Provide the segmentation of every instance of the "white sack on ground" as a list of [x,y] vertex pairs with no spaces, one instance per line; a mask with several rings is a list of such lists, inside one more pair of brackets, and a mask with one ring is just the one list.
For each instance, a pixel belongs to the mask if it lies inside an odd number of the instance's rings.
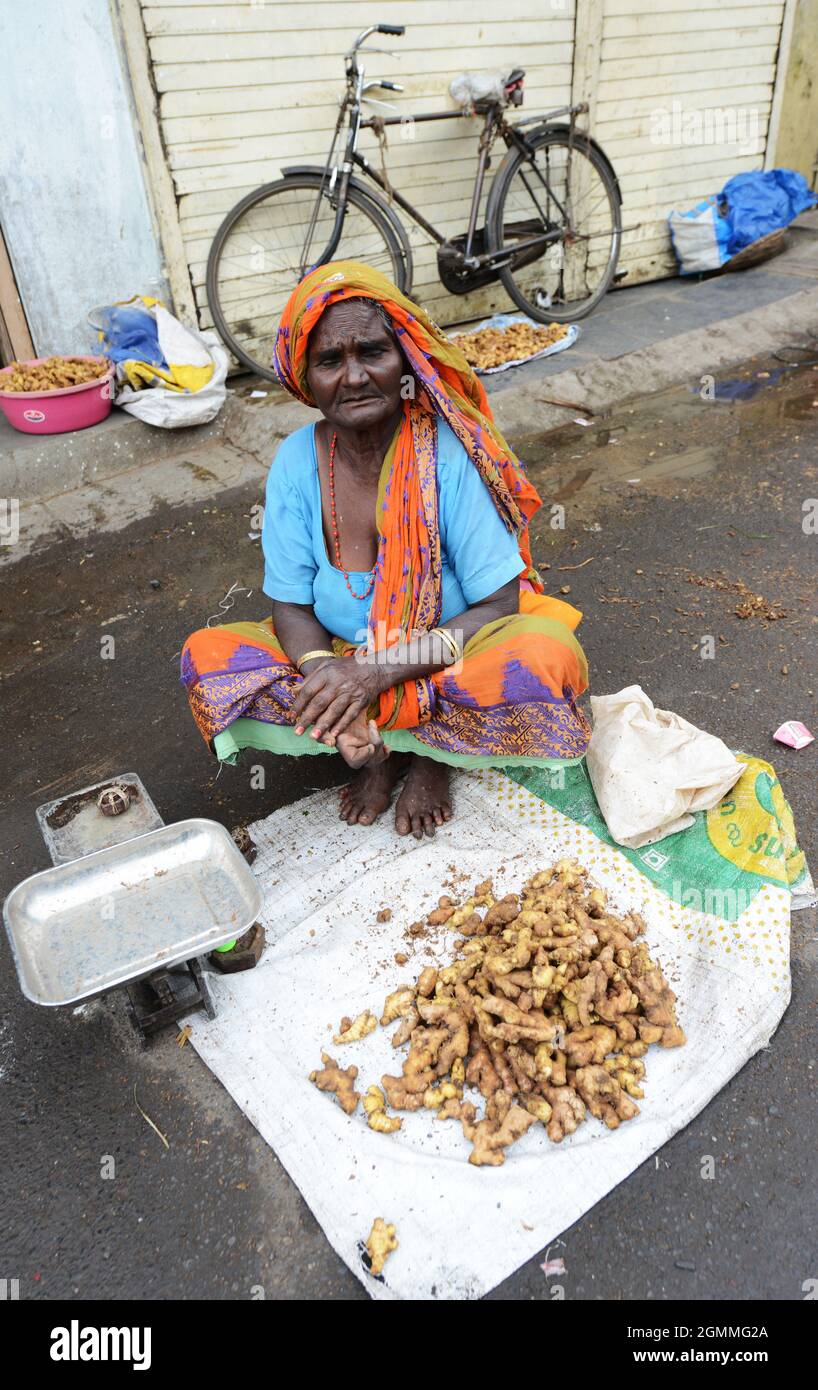
[[616,842],[632,849],[650,845],[693,824],[692,812],[712,809],[738,780],[746,765],[736,760],[722,740],[697,728],[674,712],[657,709],[639,685],[632,685],[611,696],[591,696],[594,729],[587,755],[587,767],[599,806],[610,832]]

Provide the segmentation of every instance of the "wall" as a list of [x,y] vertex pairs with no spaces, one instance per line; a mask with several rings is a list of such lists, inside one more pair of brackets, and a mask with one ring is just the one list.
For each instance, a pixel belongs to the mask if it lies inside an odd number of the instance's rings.
[[0,49],[0,129],[4,131],[0,203],[3,228],[37,354],[89,350],[95,338],[85,318],[90,308],[153,287],[157,293],[162,283],[162,258],[145,187],[138,137],[107,0],[29,0],[3,6],[4,41]]
[[818,190],[818,0],[798,0],[794,17],[793,30],[784,83],[780,121],[774,153],[774,164],[792,168],[802,173],[811,188]]

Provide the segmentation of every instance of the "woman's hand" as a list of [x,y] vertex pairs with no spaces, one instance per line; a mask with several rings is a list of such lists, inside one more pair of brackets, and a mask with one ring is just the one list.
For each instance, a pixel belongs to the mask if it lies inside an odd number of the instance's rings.
[[355,770],[363,766],[373,766],[385,760],[389,753],[382,741],[375,720],[367,720],[365,714],[359,714],[337,738],[336,746],[347,764]]
[[381,692],[383,671],[373,662],[367,663],[358,662],[354,657],[343,657],[327,661],[306,676],[293,703],[293,714],[296,725],[295,732],[300,735],[312,723],[311,737],[334,744],[338,738]]

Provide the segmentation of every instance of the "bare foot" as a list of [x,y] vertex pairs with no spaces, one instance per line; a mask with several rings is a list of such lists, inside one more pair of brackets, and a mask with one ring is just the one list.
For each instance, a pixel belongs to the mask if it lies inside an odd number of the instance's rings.
[[406,755],[391,753],[380,763],[362,768],[350,784],[341,788],[341,803],[340,816],[350,824],[371,825],[390,804],[392,789],[406,765]]
[[398,835],[405,835],[411,832],[417,839],[422,839],[424,833],[432,838],[436,828],[451,819],[453,813],[449,795],[450,770],[446,764],[413,754],[405,784],[396,804],[395,815],[395,825]]

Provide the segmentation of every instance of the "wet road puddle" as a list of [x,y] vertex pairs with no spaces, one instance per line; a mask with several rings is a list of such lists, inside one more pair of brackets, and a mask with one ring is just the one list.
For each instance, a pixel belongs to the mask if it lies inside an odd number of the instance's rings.
[[[774,362],[755,363],[740,372],[702,378],[693,385],[672,388],[589,420],[587,424],[573,422],[546,433],[515,434],[512,443],[544,497],[555,503],[578,499],[589,511],[608,494],[639,489],[657,493],[678,493],[680,484],[689,484],[741,464],[748,451],[773,453],[783,436],[793,439],[793,424],[818,422],[818,347],[784,350]],[[779,360],[802,350],[803,359]]]

